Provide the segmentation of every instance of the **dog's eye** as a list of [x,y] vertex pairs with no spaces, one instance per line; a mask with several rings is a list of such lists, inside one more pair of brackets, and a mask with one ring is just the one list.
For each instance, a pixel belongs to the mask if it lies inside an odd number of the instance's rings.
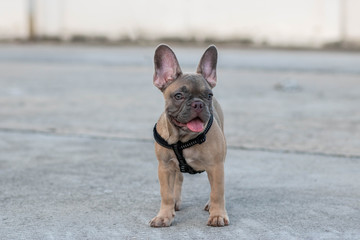
[[211,100],[213,96],[213,94],[211,93],[209,93],[208,98],[208,100]]
[[178,93],[174,95],[174,98],[177,100],[179,100],[183,99],[183,94],[182,93]]

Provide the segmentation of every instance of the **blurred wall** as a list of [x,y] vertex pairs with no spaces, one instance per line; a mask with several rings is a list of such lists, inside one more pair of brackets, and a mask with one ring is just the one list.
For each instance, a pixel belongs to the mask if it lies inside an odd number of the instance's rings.
[[[152,40],[163,38],[204,40],[209,39],[223,41],[235,40],[250,41],[261,44],[288,46],[320,46],[324,44],[343,40],[350,41],[360,41],[360,0],[233,0],[231,0],[135,0],[32,0],[35,4],[35,26],[37,37],[58,37],[64,40],[70,39],[74,36],[103,37],[112,40],[126,39],[135,40],[141,39]],[[0,5],[0,38],[25,38],[27,34],[27,12],[29,0],[1,0]]]
[[0,3],[0,39],[15,38],[23,38],[27,37],[26,18],[26,0],[2,0]]

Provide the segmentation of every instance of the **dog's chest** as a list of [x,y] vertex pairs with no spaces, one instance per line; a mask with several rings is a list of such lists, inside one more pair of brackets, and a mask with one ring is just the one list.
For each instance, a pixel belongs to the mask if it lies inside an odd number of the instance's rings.
[[187,163],[188,164],[195,169],[203,170],[204,164],[206,164],[205,158],[203,154],[200,154],[200,152],[190,148],[188,149],[184,149],[183,151],[183,155]]
[[[198,171],[205,170],[205,164],[203,160],[201,159],[190,157],[185,157],[186,163],[190,166],[195,170]],[[173,165],[176,169],[179,168],[179,164],[180,165],[178,160],[175,156],[173,159],[172,157],[170,161],[175,165]]]

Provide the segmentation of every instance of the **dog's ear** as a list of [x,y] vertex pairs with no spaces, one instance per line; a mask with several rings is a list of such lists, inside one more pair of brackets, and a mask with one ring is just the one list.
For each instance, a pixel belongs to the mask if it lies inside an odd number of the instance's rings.
[[155,51],[154,59],[155,71],[154,75],[153,80],[154,85],[160,89],[162,91],[172,82],[178,78],[182,73],[182,72],[176,57],[174,53],[169,46],[168,46],[164,44],[160,44]]
[[204,53],[201,59],[197,68],[197,73],[202,74],[202,75],[213,89],[216,85],[217,81],[216,71],[217,61],[217,57],[218,55],[216,47],[214,45],[210,45]]

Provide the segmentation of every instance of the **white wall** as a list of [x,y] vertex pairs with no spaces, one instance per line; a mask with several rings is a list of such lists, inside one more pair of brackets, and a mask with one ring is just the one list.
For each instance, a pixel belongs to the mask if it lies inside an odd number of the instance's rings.
[[[350,40],[360,40],[360,0],[354,0],[198,0],[90,0],[36,0],[36,23],[38,35],[59,36],[64,39],[68,39],[74,35],[105,36],[114,40],[121,38],[139,39],[176,38],[203,40],[209,38],[221,40],[250,38],[257,43],[267,43],[271,45],[282,45],[319,46],[325,43],[341,40],[341,1],[347,1],[346,37]],[[26,0],[1,0],[0,5],[0,38],[7,38],[12,36],[23,37],[26,33]]]
[[24,0],[1,0],[0,3],[0,38],[23,38],[27,36],[26,19],[26,5]]
[[349,39],[353,39],[359,41],[360,41],[360,1],[358,0],[347,0],[347,19],[346,34]]

